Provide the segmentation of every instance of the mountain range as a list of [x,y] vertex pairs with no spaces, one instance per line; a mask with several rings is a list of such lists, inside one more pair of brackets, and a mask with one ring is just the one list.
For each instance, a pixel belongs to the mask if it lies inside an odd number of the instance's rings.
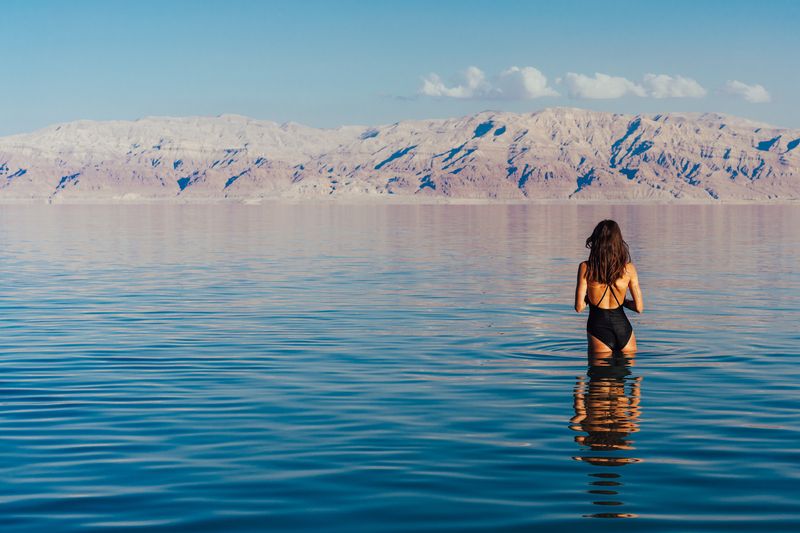
[[323,130],[290,122],[281,124],[233,115],[181,118],[151,117],[133,121],[79,121],[56,125],[31,133],[0,137],[0,201],[95,202],[138,201],[201,201],[230,200],[250,203],[273,199],[294,200],[332,198],[427,201],[472,200],[525,201],[620,201],[649,202],[794,201],[800,199],[800,130],[782,129],[727,115],[676,113],[624,115],[569,108],[553,108],[525,114],[488,111],[453,119],[408,120],[382,126],[345,126]]

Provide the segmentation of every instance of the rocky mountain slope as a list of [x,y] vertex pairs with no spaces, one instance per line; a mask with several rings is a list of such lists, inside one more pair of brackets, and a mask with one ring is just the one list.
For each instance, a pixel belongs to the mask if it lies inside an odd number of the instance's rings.
[[278,198],[391,198],[424,199],[447,198],[519,200],[745,201],[800,200],[800,130],[786,130],[718,114],[623,115],[557,107],[528,114],[485,112],[456,119],[409,121],[375,127],[347,126],[334,129],[317,129],[293,123],[280,124],[227,115],[211,118],[148,118],[130,122],[76,122],[53,126],[36,132],[0,138],[0,200],[88,201],[151,200],[174,201],[228,199],[243,201]]

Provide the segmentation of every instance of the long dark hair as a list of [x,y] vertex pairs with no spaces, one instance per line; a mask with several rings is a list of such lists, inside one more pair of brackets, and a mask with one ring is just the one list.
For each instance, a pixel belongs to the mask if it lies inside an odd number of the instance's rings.
[[628,244],[624,241],[618,224],[612,220],[602,220],[595,228],[590,237],[586,239],[585,246],[590,249],[589,257],[587,261],[587,269],[586,276],[587,280],[610,284],[624,275],[626,265],[631,261]]

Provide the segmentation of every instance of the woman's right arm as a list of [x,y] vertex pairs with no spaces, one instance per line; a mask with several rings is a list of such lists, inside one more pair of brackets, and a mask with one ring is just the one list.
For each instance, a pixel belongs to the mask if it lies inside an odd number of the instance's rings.
[[632,263],[628,263],[627,268],[630,278],[629,285],[628,287],[633,298],[632,300],[625,299],[624,306],[638,313],[642,313],[644,309],[642,294],[639,284],[638,275],[635,267]]
[[581,313],[586,306],[588,286],[586,278],[586,273],[587,267],[586,262],[582,262],[579,267],[577,277],[575,297],[574,307],[576,312]]

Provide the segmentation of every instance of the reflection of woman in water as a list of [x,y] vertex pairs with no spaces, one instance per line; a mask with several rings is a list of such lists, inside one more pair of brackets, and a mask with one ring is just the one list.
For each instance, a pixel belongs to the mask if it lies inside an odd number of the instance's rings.
[[[626,307],[639,313],[643,312],[643,301],[636,270],[631,260],[627,243],[623,240],[619,225],[614,220],[602,220],[595,228],[590,237],[586,241],[586,247],[590,249],[589,258],[579,266],[575,296],[575,310],[580,313],[588,303],[590,309],[587,324],[588,352],[597,356],[604,356],[620,352],[627,354],[636,351],[636,339],[631,325],[622,308]],[[629,289],[633,299],[624,299]]]
[[[630,369],[625,358],[612,357],[605,359],[603,365],[590,367],[588,383],[584,377],[579,377],[573,393],[574,416],[570,420],[570,429],[578,433],[575,437],[575,442],[588,449],[586,453],[572,458],[594,467],[589,473],[590,479],[588,492],[593,498],[592,503],[605,509],[626,505],[620,492],[624,486],[622,474],[618,468],[641,461],[629,455],[634,448],[632,434],[639,431],[641,387],[641,378],[630,376]],[[583,516],[594,518],[633,518],[637,516],[629,512],[600,512]]]
[[[630,434],[638,431],[638,420],[640,416],[640,377],[625,379],[630,373],[627,366],[593,366],[589,371],[589,380],[588,384],[580,376],[574,391],[574,406],[575,416],[571,419],[572,429],[587,433],[575,437],[575,441],[595,451],[626,450],[634,449],[629,438]],[[602,457],[606,461],[631,462],[623,458],[612,457]],[[631,386],[628,391],[626,385]]]

